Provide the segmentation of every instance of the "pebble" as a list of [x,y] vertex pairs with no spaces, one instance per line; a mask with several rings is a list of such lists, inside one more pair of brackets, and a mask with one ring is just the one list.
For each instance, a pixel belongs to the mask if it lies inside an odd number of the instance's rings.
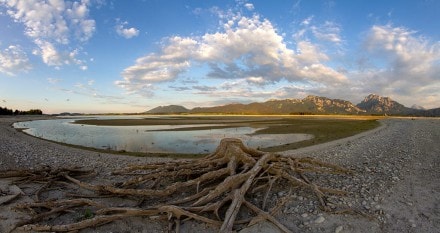
[[342,232],[343,228],[343,226],[338,226],[337,228],[336,226],[335,233],[339,233]]
[[305,213],[301,215],[303,218],[307,218],[309,216],[307,215],[309,214]]
[[415,220],[411,219],[408,221],[411,223],[411,227],[414,228],[417,226],[415,222]]
[[317,219],[315,219],[314,223],[319,224],[324,222],[325,220],[326,219],[322,216],[318,217]]

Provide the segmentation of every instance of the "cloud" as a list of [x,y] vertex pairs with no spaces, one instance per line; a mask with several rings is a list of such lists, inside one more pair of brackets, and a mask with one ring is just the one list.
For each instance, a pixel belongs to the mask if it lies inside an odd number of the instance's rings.
[[251,11],[254,10],[254,5],[251,3],[245,3],[244,6],[247,10]]
[[249,83],[256,85],[263,85],[267,82],[266,81],[263,77],[259,76],[261,77],[250,77],[246,78],[246,81]]
[[312,26],[311,29],[314,36],[319,40],[337,43],[337,44],[342,42],[341,36],[340,34],[341,30],[340,26],[333,22],[327,21],[324,24],[318,27],[316,26]]
[[205,77],[220,79],[248,79],[248,84],[259,85],[273,83],[285,80],[292,82],[317,82],[331,85],[335,83],[345,82],[347,78],[341,73],[326,65],[325,62],[329,60],[328,56],[321,51],[318,46],[308,41],[299,41],[295,49],[289,48],[283,38],[269,20],[261,19],[257,14],[251,17],[235,16],[227,18],[221,31],[192,37],[183,37],[175,36],[167,39],[160,51],[137,59],[136,64],[125,69],[122,73],[123,79],[115,83],[132,93],[143,92],[145,86],[151,86],[157,83],[176,80],[193,67],[200,66],[210,67]]
[[433,42],[422,36],[418,36],[415,31],[402,27],[394,27],[391,25],[373,25],[366,34],[367,35],[363,44],[363,50],[368,59],[362,58],[362,64],[368,64],[357,70],[349,71],[349,75],[351,78],[350,86],[344,86],[346,95],[350,94],[351,99],[358,99],[355,95],[364,96],[370,93],[378,93],[382,95],[389,96],[408,106],[422,103],[428,107],[439,107],[440,97],[439,93],[440,81],[438,74],[440,73],[440,41]]
[[175,91],[180,91],[178,92],[183,91],[187,91],[192,90],[192,88],[184,86],[168,86],[168,88],[173,89]]
[[60,82],[61,80],[62,82],[62,79],[56,78],[47,78],[47,81],[51,84],[56,84]]
[[314,16],[312,16],[314,15],[310,16],[305,19],[301,22],[301,25],[306,25],[304,26],[310,25],[312,20],[313,20]]
[[125,69],[122,73],[124,80],[119,80],[115,82],[115,84],[125,89],[130,93],[137,93],[143,95],[151,96],[153,93],[153,83],[171,81],[177,78],[177,76],[187,70],[190,66],[190,58],[192,57],[197,41],[190,38],[182,38],[177,36],[168,39],[169,44],[162,49],[161,54],[151,54],[137,59],[136,64]]
[[334,22],[330,21],[326,21],[322,24],[317,25],[314,21],[314,16],[312,15],[303,20],[300,24],[301,28],[293,35],[294,39],[298,40],[302,40],[307,39],[307,35],[311,37],[309,38],[313,38],[319,42],[330,42],[338,45],[343,42],[341,35],[341,30],[342,32],[341,26]]
[[16,73],[21,72],[25,72],[29,71],[32,67],[30,63],[28,58],[19,45],[10,45],[10,46],[2,51],[0,49],[0,73],[4,73],[10,76],[14,76]]
[[265,98],[270,98],[275,93],[272,91],[268,91],[256,90],[250,87],[246,87],[245,85],[239,85],[229,86],[229,88],[225,88],[226,84],[225,86],[224,84],[222,89],[210,90],[201,90],[194,93],[197,94],[204,95],[215,98],[227,98],[225,99],[232,98],[237,99],[246,98],[259,99],[261,100]]
[[39,47],[36,49],[34,49],[33,54],[41,56],[43,62],[49,66],[53,66],[58,67],[65,65],[75,64],[79,66],[80,69],[85,70],[88,68],[84,65],[85,61],[76,58],[79,52],[78,48],[71,51],[58,51],[54,44],[50,42],[38,39],[36,39],[35,44]]
[[40,55],[44,63],[45,63],[50,66],[60,66],[64,64],[65,60],[64,61],[65,58],[60,54],[52,43],[45,41],[44,41],[37,39],[35,42],[39,48],[39,49],[34,50],[34,55]]
[[199,91],[208,92],[212,92],[218,90],[216,89],[218,88],[209,86],[203,85],[205,86],[192,86],[192,88]]
[[367,49],[375,54],[384,54],[388,64],[392,67],[392,71],[397,74],[401,73],[413,76],[416,75],[425,76],[420,81],[429,82],[438,75],[432,71],[438,71],[440,56],[440,42],[433,43],[422,37],[415,37],[416,32],[400,27],[393,27],[389,24],[384,26],[373,26],[370,31],[366,45]]
[[0,4],[7,8],[7,13],[15,22],[24,24],[24,34],[32,40],[38,47],[36,54],[40,55],[45,63],[50,66],[58,66],[72,63],[76,64],[80,63],[77,58],[71,56],[76,54],[77,49],[69,50],[73,41],[85,42],[91,38],[95,30],[95,21],[88,18],[90,1],[86,0],[76,1],[53,0],[49,1],[39,0],[10,0],[0,2]]
[[125,37],[127,39],[129,39],[135,37],[139,35],[139,30],[133,27],[129,28],[125,28],[126,25],[128,25],[128,22],[126,21],[122,22],[118,19],[117,18],[117,23],[115,27],[115,29],[118,35]]

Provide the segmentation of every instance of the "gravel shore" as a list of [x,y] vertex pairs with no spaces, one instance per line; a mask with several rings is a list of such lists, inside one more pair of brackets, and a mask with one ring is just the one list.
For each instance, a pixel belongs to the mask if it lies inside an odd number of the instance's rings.
[[[382,121],[383,127],[352,137],[312,147],[286,152],[287,156],[304,156],[313,157],[349,168],[355,172],[353,176],[336,175],[311,177],[316,184],[347,190],[350,194],[344,197],[332,197],[328,200],[332,205],[344,205],[356,210],[356,214],[329,214],[320,210],[313,199],[300,192],[292,196],[290,201],[276,218],[294,232],[440,232],[440,119],[430,118],[413,120],[409,119],[390,118]],[[165,158],[141,158],[101,153],[73,148],[35,138],[17,131],[11,127],[12,122],[34,119],[36,117],[0,117],[0,171],[19,168],[34,168],[43,166],[62,167],[77,166],[96,169],[98,173],[105,174],[114,169],[131,164],[170,160]],[[88,232],[105,232],[117,225],[122,229],[133,223],[126,222],[104,226],[101,230],[95,229]],[[212,231],[208,228],[202,228],[192,221],[181,228],[182,232],[189,232],[193,229]],[[257,226],[259,232],[278,232],[270,224],[262,223]],[[162,228],[136,226],[135,232],[160,232]],[[287,190],[280,190],[271,200],[287,195]],[[0,211],[0,219],[8,219],[4,206]],[[0,231],[5,228],[6,221],[1,220]],[[141,220],[135,224],[141,224]]]

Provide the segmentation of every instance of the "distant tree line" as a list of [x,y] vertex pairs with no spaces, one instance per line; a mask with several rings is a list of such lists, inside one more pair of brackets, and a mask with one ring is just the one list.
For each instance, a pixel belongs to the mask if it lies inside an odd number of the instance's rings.
[[44,113],[39,109],[33,109],[26,111],[22,111],[16,110],[14,111],[11,109],[0,107],[0,115],[41,115]]

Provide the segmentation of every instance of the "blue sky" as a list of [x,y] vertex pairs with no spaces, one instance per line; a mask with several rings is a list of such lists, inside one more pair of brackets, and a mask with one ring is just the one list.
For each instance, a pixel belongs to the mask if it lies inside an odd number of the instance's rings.
[[407,106],[417,104],[427,108],[440,108],[440,0],[399,0],[375,1],[355,0],[229,1],[99,0],[66,1],[60,0],[0,0],[0,106],[16,109],[40,108],[46,113],[73,112],[95,113],[118,112],[142,112],[160,105],[178,104],[190,108],[197,106],[210,106],[237,102],[246,103],[271,99],[303,98],[309,94],[349,100],[356,104],[370,93],[388,96]]

